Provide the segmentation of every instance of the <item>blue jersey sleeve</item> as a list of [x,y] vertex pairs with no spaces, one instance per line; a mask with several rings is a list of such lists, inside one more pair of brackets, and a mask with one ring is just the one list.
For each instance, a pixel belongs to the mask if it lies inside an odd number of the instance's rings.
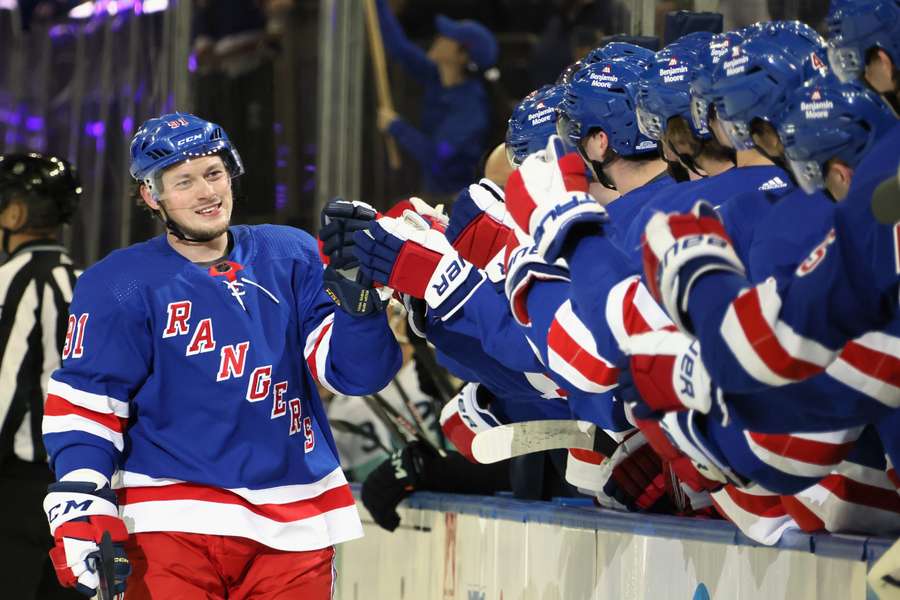
[[324,291],[322,283],[323,268],[313,238],[305,234],[305,267],[298,282],[299,312],[298,317],[301,324],[301,335],[305,342],[304,356],[311,374],[318,382],[331,391],[348,395],[364,395],[380,391],[390,382],[399,369],[402,361],[400,349],[389,327],[385,314],[379,313],[363,317],[352,316],[337,308]]
[[76,469],[89,468],[110,477],[119,464],[130,414],[130,400],[151,371],[153,348],[148,315],[138,288],[121,273],[112,272],[106,261],[86,271],[78,281],[71,305],[61,368],[53,373],[48,384],[48,394],[42,426],[44,443],[49,455],[51,467],[58,477]]
[[383,44],[388,54],[394,59],[400,62],[409,73],[417,79],[425,83],[432,83],[440,80],[437,67],[422,49],[407,38],[402,28],[385,0],[375,0],[381,29]]

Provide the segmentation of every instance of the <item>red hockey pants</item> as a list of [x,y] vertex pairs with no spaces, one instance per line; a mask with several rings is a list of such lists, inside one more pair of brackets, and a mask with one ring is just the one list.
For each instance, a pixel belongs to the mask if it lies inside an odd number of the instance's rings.
[[131,535],[126,546],[126,553],[132,565],[132,574],[128,579],[125,600],[273,600],[280,599],[331,600],[335,579],[333,547],[310,551],[291,552],[273,549],[246,538],[174,532],[148,532]]

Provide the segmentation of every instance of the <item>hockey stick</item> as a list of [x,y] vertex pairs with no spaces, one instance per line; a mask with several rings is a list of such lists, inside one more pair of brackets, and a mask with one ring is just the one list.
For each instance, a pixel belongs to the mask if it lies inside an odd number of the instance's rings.
[[94,568],[98,571],[99,579],[98,594],[99,600],[116,600],[115,583],[115,554],[110,533],[106,530],[102,535],[98,550],[94,559]]
[[442,448],[438,448],[427,436],[423,430],[417,427],[402,415],[380,395],[376,393],[372,395],[372,399],[379,404],[380,409],[393,421],[396,426],[405,432],[407,439],[407,443],[414,440],[420,441],[434,450],[442,457],[446,457],[446,453]]
[[612,437],[594,424],[586,421],[564,420],[540,420],[501,425],[476,434],[472,442],[472,454],[478,462],[484,464],[491,464],[519,456],[548,450],[576,448],[598,452],[608,457],[614,453],[618,445]]
[[369,408],[375,415],[387,428],[393,440],[399,447],[403,447],[415,438],[410,436],[408,432],[404,431],[384,410],[381,405],[372,396],[362,396],[362,398]]
[[[410,397],[402,386],[397,378],[395,376],[393,383],[397,390],[403,402],[414,422],[420,435],[424,438],[428,437],[427,432],[428,428],[423,418]],[[439,418],[437,414],[435,418]]]
[[389,454],[393,451],[386,447],[378,438],[375,434],[359,426],[342,419],[329,419],[329,423],[334,430],[349,434],[356,435],[372,442],[380,449]]

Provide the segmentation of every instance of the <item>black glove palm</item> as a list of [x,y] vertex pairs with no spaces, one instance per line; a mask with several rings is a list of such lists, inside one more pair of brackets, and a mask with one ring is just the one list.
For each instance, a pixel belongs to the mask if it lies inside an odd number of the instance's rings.
[[395,530],[401,521],[395,509],[402,499],[418,488],[422,481],[427,467],[437,455],[431,448],[421,442],[415,441],[395,452],[371,472],[362,485],[361,496],[362,502],[378,525],[389,531]]

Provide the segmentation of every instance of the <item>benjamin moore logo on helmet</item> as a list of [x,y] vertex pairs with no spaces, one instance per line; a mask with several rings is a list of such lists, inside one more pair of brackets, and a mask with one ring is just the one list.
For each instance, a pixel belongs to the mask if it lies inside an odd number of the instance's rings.
[[185,137],[175,142],[176,147],[180,147],[188,143],[200,140],[203,138],[203,133],[199,132]]
[[176,120],[168,121],[167,124],[172,130],[181,126],[189,126],[189,122],[185,118],[181,117]]

